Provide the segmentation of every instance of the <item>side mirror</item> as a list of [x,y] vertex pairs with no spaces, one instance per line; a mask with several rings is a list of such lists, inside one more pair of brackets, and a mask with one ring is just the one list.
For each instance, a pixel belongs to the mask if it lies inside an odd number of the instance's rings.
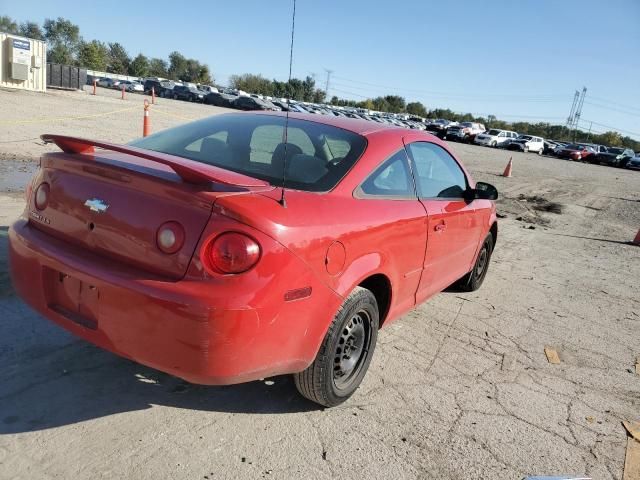
[[498,192],[496,188],[492,185],[484,182],[477,182],[474,190],[473,191],[473,199],[498,200]]

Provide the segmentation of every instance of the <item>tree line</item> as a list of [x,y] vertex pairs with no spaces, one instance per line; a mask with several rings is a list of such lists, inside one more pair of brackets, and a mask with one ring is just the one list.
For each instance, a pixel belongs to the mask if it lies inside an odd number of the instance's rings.
[[325,99],[325,92],[315,87],[315,81],[312,77],[308,76],[303,80],[293,78],[285,82],[275,80],[270,80],[260,75],[246,73],[241,75],[232,75],[229,79],[229,86],[236,89],[251,93],[259,94],[267,96],[285,98],[290,98],[294,100],[318,103],[324,103]]
[[[170,53],[167,60],[159,58],[149,58],[141,53],[132,58],[119,42],[107,43],[96,40],[87,41],[82,38],[79,27],[68,20],[60,17],[56,19],[46,19],[42,25],[29,21],[19,24],[7,16],[0,16],[0,31],[47,41],[47,62],[80,66],[89,69],[139,77],[152,76],[203,84],[213,84],[213,78],[208,65],[187,57],[176,51]],[[347,106],[391,113],[404,113],[425,118],[443,118],[454,121],[470,121],[482,123],[488,128],[499,128],[550,139],[585,142],[614,146],[623,146],[639,152],[640,142],[614,131],[591,133],[580,130],[570,131],[563,125],[552,125],[548,123],[512,122],[501,121],[492,115],[485,117],[438,108],[429,110],[424,104],[418,101],[407,102],[401,95],[385,95],[358,101],[343,99],[333,96],[328,103],[337,106]],[[248,92],[275,97],[289,97],[294,100],[321,103],[326,102],[325,91],[316,87],[315,80],[308,76],[304,80],[293,78],[286,82],[268,79],[260,75],[246,73],[239,75],[232,75],[229,80],[229,86]]]
[[7,16],[0,16],[0,31],[23,36],[47,42],[47,62],[78,66],[88,69],[138,77],[158,77],[203,84],[213,84],[213,78],[208,65],[187,57],[176,51],[170,53],[167,60],[160,58],[150,58],[141,53],[132,58],[123,46],[119,42],[107,43],[97,40],[86,40],[81,36],[79,26],[64,18],[46,19],[41,26],[37,23],[29,21],[19,24]]

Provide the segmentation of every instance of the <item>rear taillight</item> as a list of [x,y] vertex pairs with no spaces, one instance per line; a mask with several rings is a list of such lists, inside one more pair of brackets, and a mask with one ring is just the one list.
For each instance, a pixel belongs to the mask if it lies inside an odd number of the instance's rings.
[[201,257],[203,264],[208,271],[216,273],[231,274],[241,273],[247,271],[256,265],[261,255],[261,250],[259,244],[252,238],[244,234],[236,232],[228,232],[211,239],[204,246]]
[[47,206],[49,201],[50,191],[50,186],[46,183],[41,183],[37,188],[35,194],[35,205],[38,210],[44,210]]
[[159,249],[163,252],[168,254],[172,254],[180,250],[184,243],[185,234],[184,229],[178,222],[170,221],[172,222],[167,222],[161,225],[156,234],[156,242]]

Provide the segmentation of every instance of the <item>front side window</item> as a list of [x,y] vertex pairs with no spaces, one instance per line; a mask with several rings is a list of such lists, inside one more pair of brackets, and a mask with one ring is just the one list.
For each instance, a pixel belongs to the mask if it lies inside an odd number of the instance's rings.
[[322,192],[330,190],[339,182],[360,157],[366,148],[366,139],[358,134],[320,123],[289,118],[286,149],[284,139],[285,117],[276,115],[257,115],[225,114],[211,117],[177,127],[131,142],[133,146],[174,155],[223,168],[266,181],[275,186],[282,186],[284,175],[286,187],[307,191]]
[[441,147],[435,144],[426,142],[417,142],[409,144],[408,149],[414,164],[414,174],[419,196],[423,198],[462,198],[467,188],[466,178],[463,171],[451,155]]
[[375,170],[356,191],[356,195],[362,197],[372,197],[398,199],[415,199],[414,188],[408,166],[406,153],[403,149],[396,153]]

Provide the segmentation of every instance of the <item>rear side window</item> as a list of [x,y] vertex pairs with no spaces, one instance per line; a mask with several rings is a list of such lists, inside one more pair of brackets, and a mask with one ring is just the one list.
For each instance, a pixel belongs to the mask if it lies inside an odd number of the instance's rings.
[[307,191],[321,192],[331,190],[344,176],[360,157],[366,148],[366,139],[360,135],[325,124],[289,118],[286,147],[284,140],[285,117],[277,115],[251,114],[224,114],[211,117],[177,127],[131,142],[133,146],[170,154],[212,165],[264,180],[275,186],[282,186],[284,173],[286,187]]
[[408,149],[414,164],[414,173],[419,196],[423,198],[462,198],[467,187],[466,178],[461,168],[449,153],[438,145],[426,142],[416,142],[409,145]]
[[362,197],[373,197],[398,199],[415,198],[414,189],[407,161],[407,157],[405,151],[401,150],[388,159],[371,174],[359,188],[356,192],[356,195]]

